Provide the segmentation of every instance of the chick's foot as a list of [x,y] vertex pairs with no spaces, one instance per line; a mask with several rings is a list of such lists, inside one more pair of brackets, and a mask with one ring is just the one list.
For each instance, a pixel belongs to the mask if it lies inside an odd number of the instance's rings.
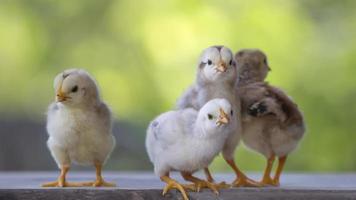
[[233,180],[232,186],[235,187],[262,187],[263,185],[264,184],[260,183],[248,178],[249,177],[243,176],[241,176],[238,178],[234,181]]
[[162,176],[161,179],[163,181],[167,183],[167,184],[164,188],[162,193],[163,197],[168,191],[172,189],[176,189],[179,190],[182,195],[183,199],[185,200],[189,200],[188,196],[185,190],[183,185],[174,180],[167,176]]

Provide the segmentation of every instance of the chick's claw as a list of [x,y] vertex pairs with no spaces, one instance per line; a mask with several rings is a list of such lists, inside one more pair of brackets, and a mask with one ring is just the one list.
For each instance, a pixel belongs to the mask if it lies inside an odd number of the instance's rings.
[[196,189],[197,192],[201,192],[199,191],[203,188],[207,188],[211,189],[217,196],[219,194],[218,187],[216,184],[203,180],[198,180],[200,181],[194,181],[194,182]]
[[72,182],[60,181],[53,181],[55,182],[51,182],[43,184],[42,183],[42,187],[86,187],[91,186],[90,184],[76,183]]
[[196,192],[197,190],[197,189],[195,185],[196,184],[181,184],[185,190],[188,190]]
[[167,185],[164,188],[162,193],[163,197],[168,191],[172,189],[176,189],[179,190],[182,195],[183,199],[185,200],[189,200],[188,196],[184,188],[184,186],[173,180],[169,180],[171,181],[167,181]]
[[64,183],[63,182],[61,183],[58,181],[53,181],[55,182],[50,182],[42,184],[41,186],[44,187],[64,187]]
[[226,189],[231,188],[231,184],[228,184],[224,181],[216,184],[215,182],[216,187],[219,189]]
[[274,187],[274,183],[272,179],[273,178],[267,177],[265,179],[264,177],[260,183],[261,184],[264,186],[268,186],[273,185]]
[[272,181],[272,185],[275,186],[280,186],[280,184],[279,180],[275,179]]
[[116,184],[115,183],[111,183],[107,182],[102,179],[100,180],[98,180],[93,183],[92,184],[93,187],[116,187]]
[[241,177],[237,179],[232,183],[232,186],[237,187],[261,187],[265,185],[261,183],[260,183],[246,177]]

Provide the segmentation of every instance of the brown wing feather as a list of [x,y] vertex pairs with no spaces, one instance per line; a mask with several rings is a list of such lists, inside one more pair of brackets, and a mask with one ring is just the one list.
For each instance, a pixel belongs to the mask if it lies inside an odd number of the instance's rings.
[[271,86],[266,82],[258,82],[251,84],[238,88],[237,91],[238,96],[241,98],[242,107],[242,111],[244,114],[248,110],[251,105],[265,98],[269,97],[275,99],[277,104],[281,105],[283,112],[286,114],[287,118],[284,125],[297,124],[303,124],[303,118],[302,114],[299,110],[297,105],[280,89],[276,87]]
[[283,110],[286,114],[287,116],[286,125],[293,124],[302,124],[303,122],[303,118],[302,114],[298,108],[297,104],[293,102],[291,98],[286,95],[282,90],[276,87],[274,87],[268,84],[265,84],[265,86],[268,92],[278,101],[281,106]]

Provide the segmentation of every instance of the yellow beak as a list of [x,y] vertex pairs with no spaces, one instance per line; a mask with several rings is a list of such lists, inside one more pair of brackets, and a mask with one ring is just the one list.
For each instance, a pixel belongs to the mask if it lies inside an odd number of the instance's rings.
[[228,116],[221,107],[219,110],[219,112],[220,112],[218,120],[217,119],[216,123],[219,127],[220,125],[229,123],[229,119],[230,120]]
[[58,91],[56,95],[56,100],[57,102],[61,102],[66,101],[68,97],[63,93],[62,88],[62,84],[61,84],[59,89],[58,90]]
[[222,61],[221,60],[218,64],[218,66],[216,68],[217,71],[222,72],[226,72],[227,68],[226,63]]

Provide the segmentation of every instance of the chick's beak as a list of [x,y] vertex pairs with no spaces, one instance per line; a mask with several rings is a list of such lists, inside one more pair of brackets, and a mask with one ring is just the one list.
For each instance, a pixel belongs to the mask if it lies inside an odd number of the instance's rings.
[[62,86],[59,87],[61,88],[59,88],[57,93],[56,96],[56,100],[57,102],[61,102],[66,101],[68,97],[64,94],[62,90]]
[[217,71],[222,72],[226,72],[227,68],[227,66],[225,62],[224,61],[220,61],[217,66],[216,69]]
[[228,116],[221,107],[219,110],[219,113],[220,111],[219,117],[216,123],[218,126],[229,123],[229,119],[230,120]]

